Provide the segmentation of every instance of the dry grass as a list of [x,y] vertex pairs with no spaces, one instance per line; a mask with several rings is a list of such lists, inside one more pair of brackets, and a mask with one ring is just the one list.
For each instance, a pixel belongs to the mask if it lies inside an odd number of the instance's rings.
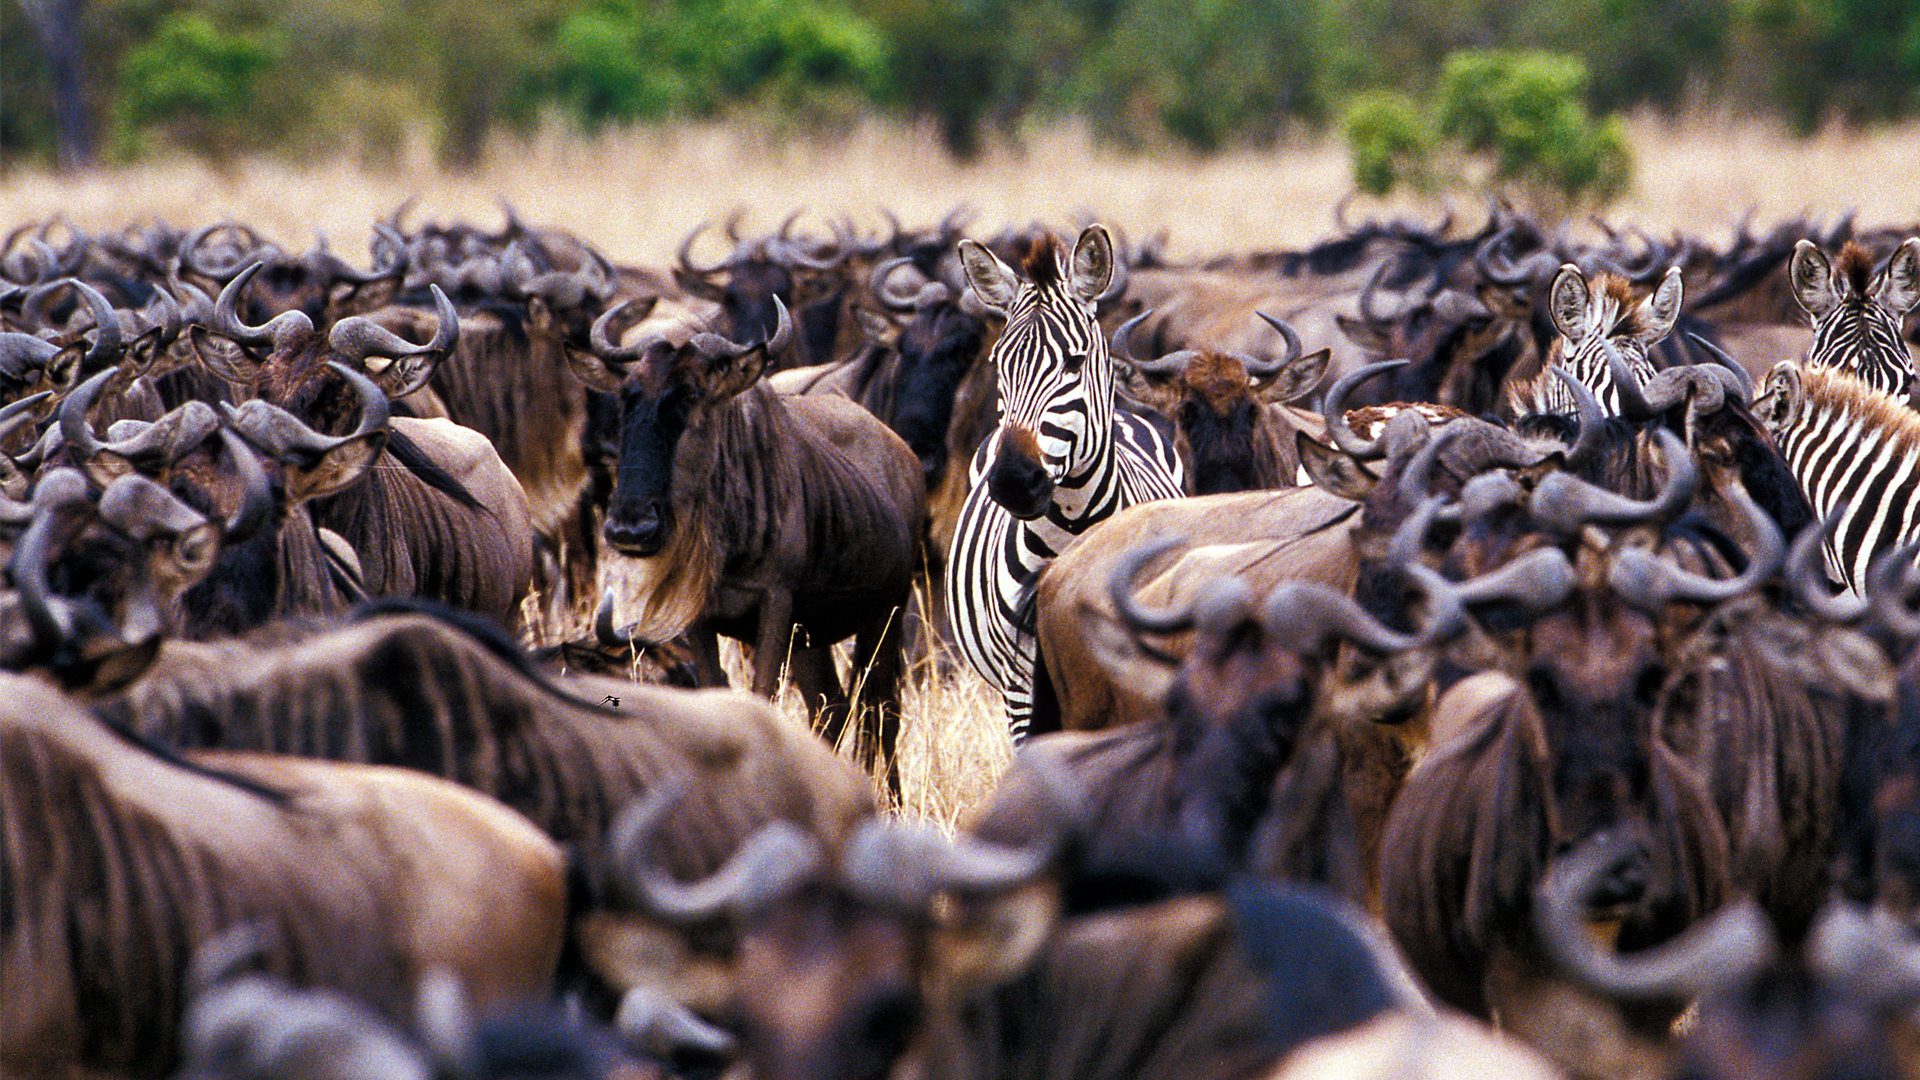
[[[419,151],[397,168],[370,170],[348,161],[253,161],[225,173],[188,160],[73,178],[25,170],[0,175],[0,222],[11,224],[63,212],[83,228],[111,228],[161,217],[181,225],[237,216],[286,243],[303,243],[317,227],[351,248],[365,236],[369,221],[417,195],[420,215],[494,221],[498,196],[511,200],[528,219],[576,230],[622,261],[664,262],[689,227],[742,206],[755,208],[749,224],[769,224],[795,206],[878,225],[878,207],[890,207],[909,223],[931,221],[963,201],[979,210],[981,228],[1038,218],[1060,222],[1088,209],[1140,238],[1166,228],[1176,255],[1305,245],[1329,232],[1333,205],[1349,186],[1345,152],[1334,142],[1316,141],[1207,159],[1128,157],[1097,147],[1077,128],[1039,132],[1020,150],[999,148],[973,164],[955,163],[927,133],[875,125],[836,139],[787,140],[708,126],[632,132],[587,143],[555,136],[498,148],[478,174],[457,177],[438,172]],[[1629,126],[1640,166],[1637,188],[1613,215],[1657,231],[1675,227],[1718,236],[1752,206],[1762,221],[1807,211],[1828,217],[1853,207],[1865,222],[1920,221],[1920,186],[1912,181],[1920,124],[1861,134],[1835,130],[1802,141],[1749,121],[1697,119],[1677,126],[1641,119]],[[921,663],[909,677],[901,753],[906,810],[949,826],[988,793],[1011,753],[994,695],[970,674]],[[805,712],[790,695],[783,706],[801,723]]]
[[[435,170],[423,151],[411,152],[397,168],[370,170],[349,161],[253,161],[223,173],[186,159],[73,178],[28,170],[0,175],[0,221],[20,221],[64,211],[83,227],[112,227],[157,217],[191,223],[237,215],[285,242],[304,242],[315,227],[357,245],[371,220],[413,195],[428,216],[495,220],[495,197],[508,197],[528,218],[577,230],[625,261],[664,261],[690,226],[742,206],[756,208],[750,220],[765,225],[795,206],[878,224],[877,208],[887,205],[909,222],[931,221],[960,201],[976,207],[987,226],[1038,218],[1059,221],[1087,208],[1138,236],[1169,229],[1175,251],[1205,253],[1301,245],[1327,233],[1334,203],[1349,188],[1346,155],[1336,141],[1316,140],[1204,159],[1126,156],[1097,146],[1077,127],[1037,132],[1022,149],[998,148],[972,164],[956,163],[925,132],[874,124],[833,139],[785,139],[706,125],[628,132],[589,142],[554,135],[498,146],[480,172],[456,178]],[[1618,216],[1653,229],[1680,227],[1711,234],[1727,228],[1750,206],[1765,219],[1809,210],[1829,214],[1855,207],[1867,222],[1920,219],[1920,189],[1912,181],[1920,124],[1856,134],[1836,129],[1803,141],[1751,121],[1702,119],[1676,126],[1641,118],[1630,125],[1640,169],[1636,190],[1617,209]]]

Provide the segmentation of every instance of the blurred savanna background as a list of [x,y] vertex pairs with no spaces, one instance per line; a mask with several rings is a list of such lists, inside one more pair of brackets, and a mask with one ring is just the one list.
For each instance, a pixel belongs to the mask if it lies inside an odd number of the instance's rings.
[[[1351,214],[1434,213],[1451,201],[1469,218],[1489,195],[1580,224],[1593,212],[1652,231],[1723,237],[1751,210],[1759,221],[1857,211],[1862,222],[1920,221],[1920,4],[1904,0],[816,0],[0,0],[0,227],[63,217],[82,229],[237,219],[286,244],[305,244],[320,230],[354,258],[371,222],[411,199],[416,217],[497,221],[505,199],[527,220],[572,230],[623,263],[666,264],[688,229],[744,209],[749,227],[772,225],[796,208],[877,228],[883,208],[916,225],[968,204],[979,227],[1097,217],[1139,240],[1162,233],[1173,258],[1302,246],[1332,233],[1342,200]],[[986,792],[1009,751],[993,698],[967,677],[924,663],[917,672],[902,757],[909,807],[947,823]]]

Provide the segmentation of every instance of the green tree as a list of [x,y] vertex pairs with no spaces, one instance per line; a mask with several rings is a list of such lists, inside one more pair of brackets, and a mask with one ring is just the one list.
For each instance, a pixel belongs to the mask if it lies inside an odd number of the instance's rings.
[[259,78],[275,63],[276,49],[260,36],[223,30],[209,17],[196,13],[179,13],[162,19],[152,38],[128,51],[121,63],[116,123],[123,149],[137,152],[142,135],[154,128],[166,128],[171,139],[215,159],[229,156],[246,136],[244,121]]

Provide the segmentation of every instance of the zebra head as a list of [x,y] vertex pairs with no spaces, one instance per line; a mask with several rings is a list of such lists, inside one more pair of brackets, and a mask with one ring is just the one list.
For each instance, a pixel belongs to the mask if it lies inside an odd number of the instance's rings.
[[1111,236],[1097,223],[1082,232],[1064,266],[1057,242],[1046,234],[1032,244],[1021,262],[1025,280],[977,241],[963,240],[958,249],[971,289],[984,304],[1006,315],[1006,328],[989,355],[997,371],[1000,423],[989,447],[987,480],[992,499],[1020,519],[1038,518],[1052,505],[1055,487],[1094,471],[1111,445],[1115,372],[1108,346],[1095,318],[1095,304],[1111,285],[1115,270]]
[[[1612,385],[1610,354],[1618,353],[1642,382],[1654,372],[1648,351],[1671,332],[1679,317],[1683,290],[1680,267],[1671,268],[1651,295],[1636,303],[1629,281],[1605,272],[1590,283],[1578,267],[1564,263],[1550,285],[1548,311],[1560,338],[1556,345],[1561,354],[1557,362],[1591,390],[1609,416],[1620,413],[1619,395]],[[1565,401],[1554,400],[1551,408],[1538,411],[1573,412],[1573,403],[1558,380],[1541,379],[1537,386],[1551,397],[1566,397]]]
[[1875,276],[1873,255],[1865,248],[1848,241],[1833,264],[1814,242],[1802,238],[1797,244],[1790,264],[1789,278],[1795,298],[1811,319],[1815,338],[1807,360],[1812,367],[1841,369],[1883,392],[1905,397],[1913,379],[1912,360],[1901,331],[1903,317],[1920,302],[1920,238],[1909,238],[1896,250],[1885,269]]

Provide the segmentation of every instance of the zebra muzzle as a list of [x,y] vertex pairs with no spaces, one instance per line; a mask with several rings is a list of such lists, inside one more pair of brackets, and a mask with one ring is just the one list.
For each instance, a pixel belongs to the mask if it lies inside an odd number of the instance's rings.
[[1042,516],[1051,505],[1054,483],[1046,468],[1035,435],[1025,427],[1009,427],[1003,430],[996,455],[987,475],[989,497],[1018,519],[1029,520]]

